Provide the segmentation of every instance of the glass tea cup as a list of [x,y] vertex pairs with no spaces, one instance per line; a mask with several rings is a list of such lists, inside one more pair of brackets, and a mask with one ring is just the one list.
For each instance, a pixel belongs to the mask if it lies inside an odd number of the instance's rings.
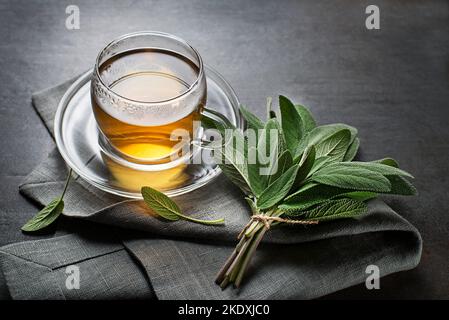
[[[140,168],[152,166],[153,170],[166,169],[177,165],[191,155],[185,153],[186,145],[198,140],[202,128],[195,124],[200,121],[207,98],[206,79],[202,59],[198,52],[184,40],[169,34],[149,31],[129,34],[122,36],[108,44],[98,55],[91,83],[91,98],[94,115],[100,132],[99,143],[104,154],[122,165]],[[183,139],[173,139],[174,132]]]

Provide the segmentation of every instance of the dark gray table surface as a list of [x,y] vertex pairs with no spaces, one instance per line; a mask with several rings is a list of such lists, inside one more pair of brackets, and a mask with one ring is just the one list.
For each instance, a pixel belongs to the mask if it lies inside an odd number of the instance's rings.
[[[20,228],[38,209],[18,193],[18,186],[25,176],[46,157],[52,146],[52,140],[31,106],[30,97],[33,92],[55,85],[93,66],[96,54],[110,40],[124,33],[141,30],[158,30],[179,35],[197,48],[207,63],[219,70],[234,87],[242,102],[262,116],[265,108],[265,97],[283,94],[310,107],[321,123],[345,122],[358,127],[362,141],[361,158],[365,160],[376,159],[388,155],[397,159],[403,168],[415,174],[419,196],[405,199],[387,198],[387,202],[421,231],[424,241],[422,261],[416,269],[381,278],[381,290],[367,290],[363,284],[334,294],[327,298],[449,298],[449,127],[449,5],[447,1],[270,1],[75,1],[8,1],[0,0],[0,245],[43,237],[53,237],[55,233],[33,236],[22,234]],[[365,29],[365,9],[371,3],[380,7],[381,30]],[[70,3],[80,6],[80,30],[67,30],[65,9]],[[80,223],[63,219],[57,228],[56,234],[78,230]]]

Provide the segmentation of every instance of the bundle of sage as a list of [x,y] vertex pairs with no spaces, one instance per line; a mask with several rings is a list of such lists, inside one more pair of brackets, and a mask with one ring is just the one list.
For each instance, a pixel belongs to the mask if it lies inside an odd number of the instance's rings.
[[[309,225],[337,219],[357,217],[367,211],[366,202],[382,194],[416,195],[416,188],[405,178],[413,178],[410,174],[398,168],[397,162],[390,158],[367,162],[354,161],[360,142],[355,128],[345,124],[331,124],[318,126],[309,110],[303,106],[294,104],[284,96],[279,96],[280,120],[271,107],[271,98],[267,103],[267,122],[262,121],[244,107],[240,107],[247,124],[247,130],[257,131],[257,146],[250,146],[248,134],[239,131],[229,123],[225,124],[210,120],[211,124],[224,135],[226,130],[232,130],[234,133],[231,139],[226,139],[221,143],[227,147],[217,149],[222,170],[227,177],[242,190],[251,209],[252,215],[247,225],[238,236],[239,241],[235,249],[216,277],[216,283],[224,288],[232,282],[236,288],[240,286],[246,270],[260,242],[271,226],[288,224],[301,225]],[[268,167],[256,159],[263,159],[268,149],[271,155]],[[244,156],[238,150],[239,146],[243,145]],[[254,151],[257,156],[251,161],[251,155]],[[269,174],[261,174],[263,168]]]
[[[309,110],[303,106],[294,104],[284,96],[279,96],[280,119],[272,109],[271,98],[267,102],[267,121],[263,121],[242,106],[240,110],[247,123],[247,128],[243,133],[229,122],[225,122],[209,117],[202,118],[202,122],[207,128],[215,130],[220,138],[208,145],[214,154],[214,158],[226,176],[242,190],[252,212],[248,223],[238,236],[238,244],[216,277],[216,283],[224,288],[232,282],[236,288],[240,286],[249,264],[266,232],[273,226],[286,225],[311,225],[332,220],[361,216],[367,209],[366,202],[382,194],[415,195],[417,189],[405,178],[413,178],[410,174],[398,168],[398,164],[394,159],[388,158],[367,162],[353,161],[357,153],[360,142],[355,128],[345,124],[331,124],[318,126]],[[164,194],[150,187],[143,187],[141,191],[144,201],[155,213],[169,221],[182,219],[201,224],[212,225],[224,224],[224,219],[204,220],[183,214],[175,202]],[[62,195],[47,205],[33,218],[23,226],[22,230],[32,232],[45,228],[55,221],[63,210],[63,199],[71,174],[70,170]]]

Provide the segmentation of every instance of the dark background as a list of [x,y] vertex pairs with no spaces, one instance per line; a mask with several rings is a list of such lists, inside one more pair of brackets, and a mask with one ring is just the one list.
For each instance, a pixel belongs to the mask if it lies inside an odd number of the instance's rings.
[[[20,228],[38,209],[18,193],[18,186],[26,175],[47,156],[54,143],[31,106],[31,93],[57,84],[93,66],[97,53],[109,41],[122,34],[140,30],[157,30],[175,34],[185,39],[198,49],[206,62],[217,69],[234,87],[241,101],[262,117],[265,111],[265,97],[283,94],[295,101],[310,107],[320,123],[345,122],[358,128],[362,143],[360,158],[369,160],[390,156],[396,158],[402,167],[415,175],[419,196],[405,199],[387,198],[387,202],[420,230],[424,241],[422,261],[416,269],[381,278],[381,290],[366,290],[364,284],[332,294],[328,298],[449,298],[449,128],[449,3],[445,1],[239,1],[232,0],[219,1],[0,1],[0,245],[43,237],[53,237],[55,233],[33,236],[22,234]],[[366,30],[365,25],[365,7],[374,3],[380,7],[380,30]],[[67,30],[65,7],[71,4],[80,6],[81,30]],[[55,234],[73,231],[80,227],[77,222],[62,219]]]

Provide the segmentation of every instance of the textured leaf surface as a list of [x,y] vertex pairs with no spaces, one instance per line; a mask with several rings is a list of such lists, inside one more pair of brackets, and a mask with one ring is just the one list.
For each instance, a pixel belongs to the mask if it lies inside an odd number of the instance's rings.
[[241,105],[240,108],[240,110],[243,116],[247,123],[248,127],[254,130],[262,129],[264,128],[264,123],[254,114],[249,111],[245,106]]
[[192,222],[211,225],[222,224],[224,223],[224,219],[210,220],[205,220],[199,219],[184,215],[179,208],[176,203],[163,193],[156,190],[150,187],[142,187],[141,191],[144,201],[153,211],[153,212],[166,219],[171,221],[175,221],[181,218]]
[[28,221],[21,229],[27,232],[37,231],[42,229],[48,226],[54,222],[58,218],[62,212],[64,207],[63,199],[59,198],[52,201],[40,211],[39,210],[38,214]]
[[356,156],[360,145],[360,141],[359,138],[356,137],[352,143],[350,145],[343,159],[343,161],[352,161],[355,157]]
[[295,107],[297,111],[300,116],[302,123],[304,133],[306,133],[312,130],[316,127],[316,123],[310,111],[304,106],[297,104]]
[[351,126],[344,124],[339,123],[335,124],[331,124],[319,126],[310,131],[301,142],[301,143],[297,150],[296,156],[300,155],[308,146],[312,145],[316,145],[331,135],[343,129],[348,129],[351,133],[350,143],[353,142],[357,135],[357,129]]
[[327,168],[331,169],[334,168],[348,168],[346,169],[358,168],[367,170],[385,175],[397,175],[406,177],[413,178],[413,176],[407,172],[398,168],[383,164],[379,163],[371,162],[359,162],[354,161],[352,162],[345,162],[330,164]]
[[358,216],[366,212],[367,208],[366,204],[361,201],[350,199],[341,199],[337,200],[330,200],[320,205],[313,209],[299,213],[295,214],[286,212],[285,215],[288,217],[292,217],[304,220],[327,221],[345,218],[350,218]]
[[285,150],[273,165],[270,171],[270,174],[268,178],[268,185],[275,181],[277,179],[293,165],[293,160],[291,154],[289,150]]
[[326,138],[316,145],[316,156],[317,158],[326,156],[332,158],[332,161],[342,161],[345,155],[349,145],[351,137],[351,133],[348,129],[344,129],[336,132],[332,134]]
[[300,141],[304,133],[303,125],[300,116],[292,102],[284,96],[279,96],[279,103],[281,114],[281,121],[282,131],[287,147],[294,156],[299,146]]
[[349,166],[347,167],[329,165],[314,173],[309,179],[316,182],[331,186],[362,191],[387,192],[391,191],[391,185],[388,179],[381,174],[373,171],[362,168]]
[[394,167],[399,168],[399,164],[398,163],[395,159],[391,158],[385,158],[381,159],[373,161],[371,162],[379,163],[387,165]]
[[299,167],[298,172],[296,176],[293,188],[298,188],[302,185],[301,184],[306,178],[311,170],[315,162],[315,160],[316,154],[315,149],[313,145],[312,146],[308,148],[305,150],[299,163]]
[[413,186],[414,185],[404,178],[400,176],[386,176],[389,181],[390,181],[391,185],[391,189],[389,193],[389,194],[406,195],[408,196],[413,195],[417,195],[418,193],[417,189]]
[[297,164],[289,169],[270,185],[264,191],[260,196],[257,201],[257,206],[261,209],[267,209],[273,206],[279,202],[287,195],[291,188],[295,180],[296,175],[298,168]]
[[180,219],[179,214],[181,213],[180,209],[177,204],[164,194],[152,188],[148,187],[142,187],[141,192],[144,200],[147,205],[160,216],[168,220],[176,221]]

